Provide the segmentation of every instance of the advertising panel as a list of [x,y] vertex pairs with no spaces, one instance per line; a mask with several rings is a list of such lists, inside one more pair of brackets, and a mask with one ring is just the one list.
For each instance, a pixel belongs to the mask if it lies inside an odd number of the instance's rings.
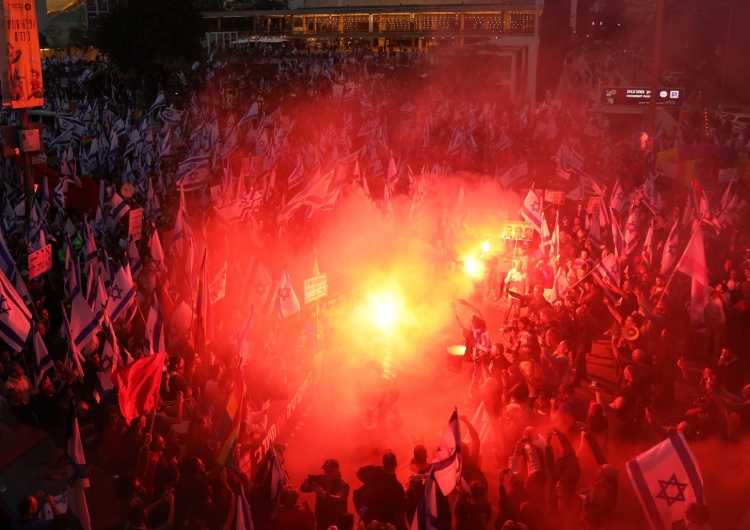
[[[651,97],[651,89],[639,87],[603,87],[603,100],[606,104],[613,105],[636,106],[649,104]],[[656,105],[659,106],[680,108],[683,105],[684,89],[674,88],[658,88],[656,94]]]
[[4,0],[4,21],[3,26],[4,36],[7,48],[7,55],[4,59],[8,64],[0,64],[8,74],[2,82],[3,105],[9,105],[15,109],[43,106],[43,91],[41,62],[35,0]]

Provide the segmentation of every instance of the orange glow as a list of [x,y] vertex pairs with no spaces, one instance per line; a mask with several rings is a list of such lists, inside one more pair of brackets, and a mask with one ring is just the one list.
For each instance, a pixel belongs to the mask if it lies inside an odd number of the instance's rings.
[[464,269],[466,273],[470,278],[474,279],[478,279],[484,276],[485,271],[485,267],[484,263],[480,260],[472,256],[468,256],[464,258]]
[[481,245],[482,252],[485,254],[488,253],[491,247],[490,242],[488,241],[483,241]]
[[367,297],[369,305],[369,312],[371,313],[373,321],[384,333],[390,335],[397,324],[403,311],[403,304],[400,298],[391,292],[385,292],[381,293],[370,293]]

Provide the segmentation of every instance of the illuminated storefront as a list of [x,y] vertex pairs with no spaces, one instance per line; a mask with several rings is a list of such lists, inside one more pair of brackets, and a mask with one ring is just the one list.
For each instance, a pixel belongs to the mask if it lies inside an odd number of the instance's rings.
[[501,3],[484,3],[480,0],[469,3],[451,4],[437,2],[400,4],[396,5],[370,0],[366,6],[357,6],[353,0],[342,6],[342,0],[331,6],[330,0],[308,0],[304,9],[265,11],[237,10],[203,13],[210,33],[235,32],[240,39],[257,39],[280,38],[288,39],[293,47],[304,48],[308,45],[335,44],[343,50],[365,45],[373,50],[405,47],[409,49],[422,49],[443,44],[468,45],[481,45],[486,43],[493,56],[503,57],[502,65],[507,64],[507,71],[497,72],[496,78],[504,84],[510,98],[515,101],[531,97],[535,90],[537,57],[539,44],[536,12],[541,9],[539,0],[507,0]]

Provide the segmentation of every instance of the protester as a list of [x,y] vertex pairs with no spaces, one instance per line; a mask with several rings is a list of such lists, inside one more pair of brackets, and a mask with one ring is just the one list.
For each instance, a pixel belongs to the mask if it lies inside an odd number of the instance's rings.
[[339,516],[346,512],[350,486],[342,478],[338,461],[334,459],[327,459],[320,468],[325,472],[321,475],[310,475],[301,483],[300,492],[315,492],[316,496],[315,511],[316,529],[325,530],[330,526],[335,524]]
[[[449,262],[470,239],[472,216],[451,217],[445,185],[461,175],[464,199],[484,185],[521,194],[530,235],[483,259],[491,264],[482,297],[496,298],[507,323],[506,344],[493,348],[488,323],[479,311],[465,331],[475,369],[470,397],[485,399],[498,428],[498,462],[515,449],[526,466],[503,474],[499,523],[546,529],[561,511],[570,527],[576,488],[583,486],[575,465],[592,467],[589,447],[609,455],[641,439],[646,411],[668,418],[677,413],[674,384],[678,367],[713,364],[698,386],[698,406],[683,414],[702,436],[725,434],[733,441],[747,430],[746,347],[750,318],[750,265],[747,258],[748,191],[743,179],[724,185],[712,170],[737,165],[748,150],[747,137],[714,124],[703,131],[697,106],[674,132],[655,131],[657,164],[630,146],[631,131],[612,123],[590,100],[591,87],[614,71],[576,50],[560,92],[524,105],[445,91],[416,91],[414,81],[441,71],[425,52],[387,49],[373,57],[363,48],[348,52],[332,47],[323,53],[261,45],[214,50],[193,69],[176,66],[138,78],[104,58],[60,57],[43,61],[45,108],[59,115],[41,128],[48,164],[33,169],[37,189],[26,213],[20,167],[12,156],[3,160],[1,275],[3,291],[0,416],[46,430],[63,447],[70,413],[78,418],[85,457],[122,485],[123,525],[220,527],[233,507],[249,501],[257,528],[268,528],[288,516],[295,524],[310,525],[312,518],[288,484],[278,513],[265,488],[283,457],[270,455],[264,441],[275,420],[270,410],[293,398],[292,375],[321,351],[319,339],[297,348],[302,329],[285,318],[300,306],[274,308],[280,292],[269,287],[285,259],[309,252],[322,242],[333,218],[346,222],[352,196],[393,220],[393,203],[412,202],[408,228]],[[395,452],[384,453],[383,465],[360,468],[365,523],[408,526],[430,468],[425,451],[415,449],[416,479],[408,481],[409,501],[398,481]],[[322,486],[302,482],[301,491],[316,491],[315,528],[352,525],[345,516],[349,489],[333,459],[325,461]],[[471,453],[463,450],[465,477],[472,483],[455,506],[466,526],[475,508],[483,525],[487,506],[476,482],[486,485],[487,459],[471,431]],[[593,345],[608,334],[624,385],[614,385],[612,405],[595,384],[597,404],[589,405]],[[608,526],[617,500],[617,471],[605,466],[583,509],[589,527]],[[398,407],[400,388],[392,368],[379,367],[378,424],[412,425]],[[54,258],[49,271],[31,278],[29,254],[51,242]],[[247,463],[229,488],[220,483],[220,468],[233,469]],[[144,216],[139,240],[131,237],[129,221],[139,209]],[[428,231],[418,228],[432,208],[444,212]],[[667,178],[668,160],[680,161],[680,178]],[[540,192],[562,190],[566,200],[551,203]],[[213,279],[224,259],[231,284]],[[20,122],[16,111],[4,110],[3,126]],[[31,519],[38,509],[27,499],[21,517]],[[149,380],[142,392],[127,385],[128,380]],[[538,200],[545,217],[527,218]],[[169,363],[144,368],[161,353]],[[558,503],[549,485],[560,482]]]

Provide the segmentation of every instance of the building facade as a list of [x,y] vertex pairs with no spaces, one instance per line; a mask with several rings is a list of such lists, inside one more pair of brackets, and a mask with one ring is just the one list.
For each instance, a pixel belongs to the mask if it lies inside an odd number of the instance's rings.
[[[542,8],[541,0],[508,0],[501,2],[474,0],[457,4],[432,0],[428,1],[412,0],[407,4],[396,4],[383,0],[307,0],[305,8],[270,11],[255,11],[242,8],[218,12],[203,12],[211,34],[236,35],[238,39],[285,39],[298,48],[335,44],[341,49],[350,49],[364,45],[374,50],[399,48],[416,49],[434,48],[441,49],[460,47],[468,54],[473,49],[490,59],[493,70],[491,74],[512,101],[517,102],[532,99],[535,89],[539,44],[538,17]],[[216,41],[208,38],[209,44]],[[445,56],[456,56],[454,52]]]

